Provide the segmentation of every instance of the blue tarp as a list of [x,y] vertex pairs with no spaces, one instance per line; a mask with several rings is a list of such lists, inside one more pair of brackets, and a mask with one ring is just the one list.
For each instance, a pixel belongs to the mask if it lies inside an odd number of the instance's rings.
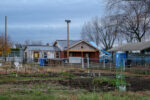
[[111,55],[112,54],[104,50],[97,46],[94,42],[90,41],[89,43],[93,46],[97,48],[102,52],[107,55]]
[[97,46],[94,42],[90,41],[89,43],[96,48],[100,50],[99,51],[103,53],[104,55],[103,54],[99,60],[100,62],[105,61],[106,63],[110,60],[108,60],[108,56],[112,56],[110,55],[112,54],[104,50]]

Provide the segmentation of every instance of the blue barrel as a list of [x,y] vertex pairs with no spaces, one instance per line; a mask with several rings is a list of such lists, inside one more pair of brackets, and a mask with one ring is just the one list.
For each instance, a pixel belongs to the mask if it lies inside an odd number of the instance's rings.
[[45,59],[41,58],[40,61],[40,66],[44,66],[45,64]]
[[116,56],[115,59],[116,63],[116,67],[119,68],[120,67],[124,67],[125,66],[125,62],[127,58],[127,54],[124,52],[117,52],[115,56]]

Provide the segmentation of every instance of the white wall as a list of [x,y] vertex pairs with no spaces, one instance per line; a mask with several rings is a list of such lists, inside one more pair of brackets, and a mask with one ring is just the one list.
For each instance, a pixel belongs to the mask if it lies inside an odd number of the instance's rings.
[[56,52],[52,51],[47,53],[47,58],[49,59],[51,59],[55,58],[55,53]]
[[[56,53],[55,51],[40,51],[40,58],[44,58],[44,52],[47,52],[47,58],[50,59],[57,58],[55,57]],[[28,59],[33,59],[34,57],[34,51],[30,51],[28,50],[26,51],[27,53],[27,59],[30,58]]]

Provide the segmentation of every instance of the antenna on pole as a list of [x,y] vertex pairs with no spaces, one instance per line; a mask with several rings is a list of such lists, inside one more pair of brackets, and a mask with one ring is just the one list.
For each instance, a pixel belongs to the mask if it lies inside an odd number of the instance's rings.
[[69,49],[68,51],[69,47],[69,23],[72,21],[70,20],[65,20],[65,21],[67,24],[67,58],[69,58]]

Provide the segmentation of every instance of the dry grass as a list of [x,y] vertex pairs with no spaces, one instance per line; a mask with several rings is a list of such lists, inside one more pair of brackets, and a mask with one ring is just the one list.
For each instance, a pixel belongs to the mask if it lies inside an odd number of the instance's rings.
[[[85,90],[79,89],[71,89],[67,87],[61,86],[63,85],[48,83],[37,83],[33,84],[6,84],[0,85],[0,99],[1,97],[1,96],[5,96],[11,98],[25,98],[20,100],[26,100],[28,97],[28,100],[36,100],[39,98],[44,97],[44,96],[49,98],[45,98],[44,100],[150,100],[147,98],[150,98],[150,91],[132,92],[119,92],[117,91],[104,93],[104,92],[97,93],[95,92],[89,92]],[[8,99],[11,100],[16,100],[16,99]],[[38,100],[43,100],[43,99],[39,99]],[[18,100],[20,99],[17,99]]]
[[[41,67],[38,65],[34,65],[24,64],[23,67],[18,70],[14,68],[11,68],[11,64],[9,63],[5,65],[4,64],[1,68],[0,66],[0,74],[8,74],[13,72],[22,73],[44,73],[51,72],[55,73],[66,72],[71,72],[82,73],[80,72],[85,73],[101,73],[116,74],[116,72],[108,70],[94,69],[84,69],[77,67],[71,67],[65,66],[67,67],[62,66],[50,67],[46,66],[48,67]],[[135,74],[130,72],[124,72],[125,75],[130,76],[140,76],[145,77],[149,79],[150,79],[150,75]]]

